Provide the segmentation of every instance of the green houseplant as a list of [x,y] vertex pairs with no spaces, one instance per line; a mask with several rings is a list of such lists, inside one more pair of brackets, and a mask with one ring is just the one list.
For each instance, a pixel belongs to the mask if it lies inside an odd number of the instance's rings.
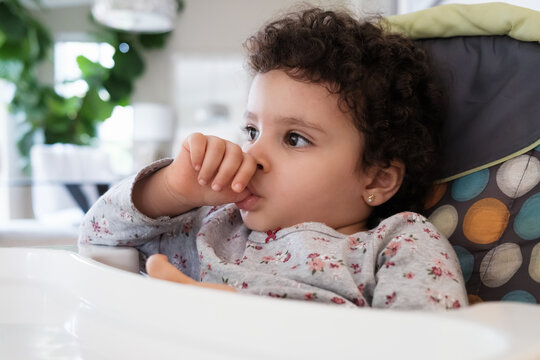
[[[53,42],[48,31],[19,0],[0,0],[0,77],[14,84],[16,89],[10,107],[10,112],[17,115],[18,123],[17,145],[22,157],[23,167],[28,168],[30,147],[35,143],[69,143],[88,146],[96,137],[98,124],[109,117],[116,105],[124,106],[129,104],[135,81],[144,71],[145,65],[140,50],[163,47],[170,33],[156,34],[139,34],[117,31],[96,25],[96,31],[93,35],[98,42],[106,42],[114,47],[114,66],[109,69],[82,56],[77,57],[77,62],[82,74],[82,79],[88,83],[88,90],[84,96],[66,98],[56,93],[52,84],[43,84],[37,76],[37,68],[42,62],[50,60]],[[183,2],[178,0],[178,11],[183,9]],[[120,51],[120,45],[126,50]]]

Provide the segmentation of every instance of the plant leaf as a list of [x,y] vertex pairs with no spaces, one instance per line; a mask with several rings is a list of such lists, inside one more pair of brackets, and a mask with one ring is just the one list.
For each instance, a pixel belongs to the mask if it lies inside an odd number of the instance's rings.
[[26,27],[24,22],[22,18],[16,14],[13,10],[15,5],[11,3],[9,4],[5,1],[0,1],[0,28],[6,35],[10,40],[15,42],[21,40],[26,37]]
[[24,38],[17,42],[12,42],[11,39],[5,42],[3,46],[0,49],[0,58],[5,59],[17,59],[24,62],[27,62],[31,60],[31,54],[29,42],[29,38]]
[[78,66],[81,71],[83,79],[88,83],[89,87],[99,87],[108,76],[109,70],[104,67],[100,64],[95,62],[90,61],[89,59],[81,55],[76,58]]
[[44,102],[47,108],[54,114],[60,116],[66,116],[69,118],[74,119],[77,113],[81,106],[82,101],[81,98],[74,96],[70,98],[65,98],[55,93],[50,94],[46,94]]
[[184,10],[185,4],[183,0],[177,0],[177,13],[181,13]]
[[145,48],[151,49],[162,48],[164,47],[171,32],[166,32],[168,33],[149,34],[145,34],[145,33],[139,35],[139,43]]
[[17,82],[21,76],[24,68],[24,63],[16,59],[0,59],[0,77],[12,82]]
[[45,59],[49,55],[52,48],[52,41],[50,33],[40,24],[35,21],[32,21],[36,32],[37,39],[39,47],[39,52],[37,57],[37,61]]
[[6,42],[7,38],[6,34],[0,29],[0,49],[5,42]]
[[115,65],[111,70],[116,77],[124,79],[131,80],[140,76],[144,71],[144,63],[141,57],[132,44],[128,44],[130,49],[127,52],[123,53],[117,49],[116,50],[113,58]]
[[130,96],[133,90],[133,86],[131,81],[116,77],[114,73],[103,83],[104,88],[108,91],[111,101],[118,102],[122,101]]
[[114,104],[110,102],[104,101],[99,97],[97,89],[93,87],[91,87],[83,99],[80,111],[81,116],[89,119],[94,122],[100,122],[105,120],[110,117],[114,108]]

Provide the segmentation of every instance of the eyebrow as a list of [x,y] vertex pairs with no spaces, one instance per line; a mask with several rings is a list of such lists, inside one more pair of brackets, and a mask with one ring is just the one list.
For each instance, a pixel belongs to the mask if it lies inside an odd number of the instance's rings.
[[[293,117],[281,117],[278,119],[289,125],[293,125],[297,126],[314,130],[320,132],[325,133],[325,131],[319,126],[311,123],[299,118]],[[257,120],[257,116],[254,113],[247,111],[244,114],[244,118],[249,119],[255,121]]]

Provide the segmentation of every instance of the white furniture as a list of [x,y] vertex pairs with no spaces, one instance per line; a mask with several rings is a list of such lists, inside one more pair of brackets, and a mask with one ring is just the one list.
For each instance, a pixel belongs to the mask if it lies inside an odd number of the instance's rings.
[[422,312],[367,309],[346,309],[336,306],[236,294],[194,287],[148,278],[110,267],[82,257],[70,251],[20,248],[0,248],[0,347],[3,359],[145,359],[375,359],[498,359],[511,360],[538,359],[540,355],[540,306],[512,303],[486,303],[448,312]]
[[61,226],[57,223],[52,222],[40,221],[32,219],[15,219],[0,225],[0,247],[23,247],[46,246],[72,246],[76,249],[78,233],[78,226],[65,224]]

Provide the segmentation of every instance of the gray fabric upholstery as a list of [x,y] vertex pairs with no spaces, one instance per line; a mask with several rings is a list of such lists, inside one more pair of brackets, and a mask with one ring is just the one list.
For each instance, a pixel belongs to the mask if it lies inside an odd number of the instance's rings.
[[540,44],[533,42],[523,42],[504,36],[472,36],[465,37],[425,39],[417,41],[429,51],[441,77],[447,88],[449,110],[443,133],[444,149],[444,159],[442,163],[443,179],[503,158],[531,145],[540,138]]

